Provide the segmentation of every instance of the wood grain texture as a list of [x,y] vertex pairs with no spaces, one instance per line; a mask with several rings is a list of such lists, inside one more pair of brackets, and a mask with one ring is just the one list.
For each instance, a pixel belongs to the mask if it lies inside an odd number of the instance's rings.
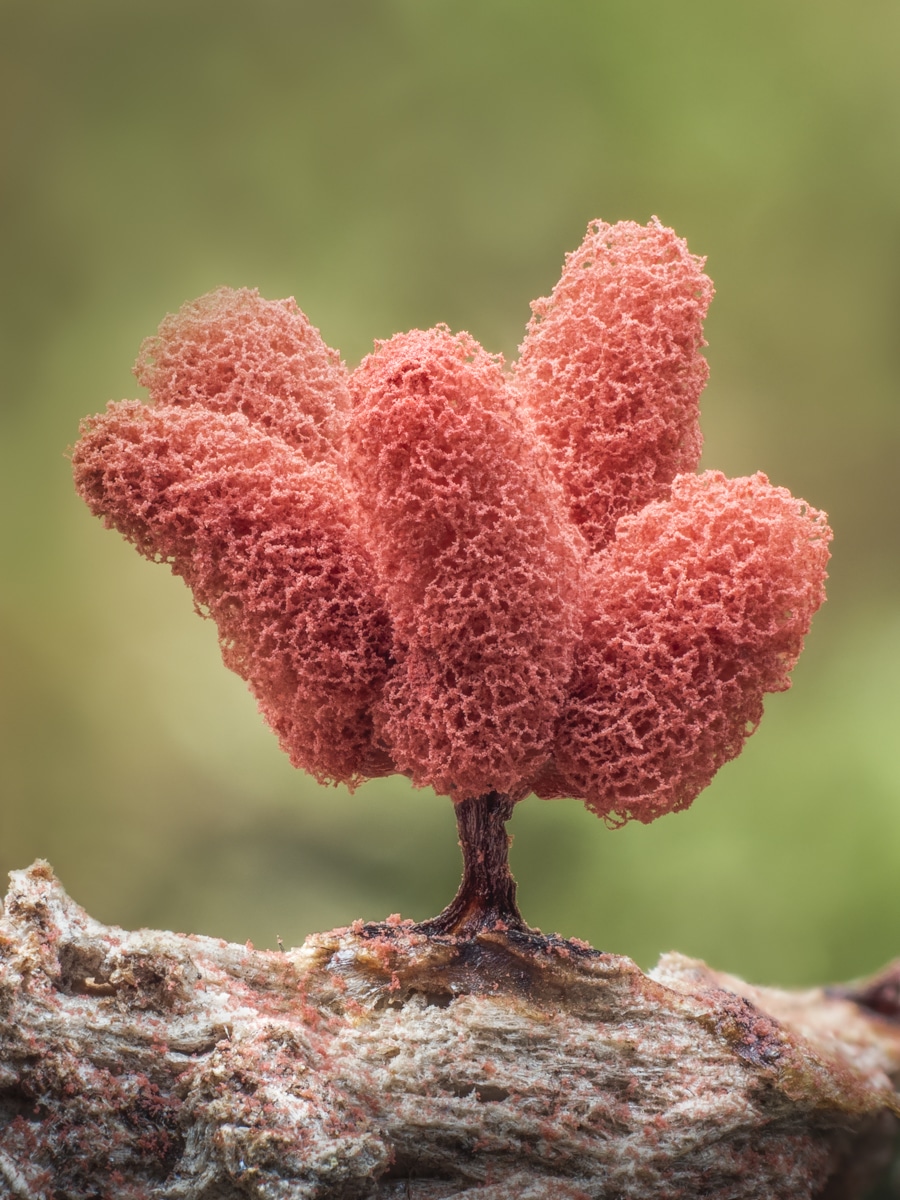
[[71,901],[44,862],[12,875],[0,929],[0,1196],[61,1200],[114,1197],[118,1200],[304,1200],[358,1197],[487,1200],[563,1198],[844,1198],[859,1197],[888,1160],[900,1113],[900,968],[894,965],[868,986],[794,993],[753,987],[673,953],[646,975],[630,960],[559,939],[516,930],[484,930],[472,937],[427,936],[403,921],[320,933],[290,952],[262,952],[209,938],[104,927]]

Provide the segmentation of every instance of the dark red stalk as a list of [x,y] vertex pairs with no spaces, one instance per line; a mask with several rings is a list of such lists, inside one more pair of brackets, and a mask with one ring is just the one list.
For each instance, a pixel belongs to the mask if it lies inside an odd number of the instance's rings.
[[455,805],[460,844],[463,855],[463,878],[455,898],[438,916],[420,924],[418,929],[429,934],[468,937],[486,929],[528,930],[516,904],[516,883],[510,871],[508,857],[510,839],[505,827],[515,804],[507,795],[492,792],[485,795],[464,800]]

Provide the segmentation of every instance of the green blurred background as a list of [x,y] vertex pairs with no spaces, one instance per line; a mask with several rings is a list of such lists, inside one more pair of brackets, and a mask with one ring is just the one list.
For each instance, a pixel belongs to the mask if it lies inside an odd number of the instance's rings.
[[241,683],[220,665],[213,626],[198,620],[185,587],[101,527],[74,496],[65,455],[82,416],[139,391],[129,372],[140,342],[169,310],[219,284],[258,286],[266,297],[292,295],[351,364],[393,331],[445,321],[513,357],[533,298],[549,291],[589,220],[661,217],[707,257],[718,292],[707,327],[712,377],[703,401],[705,464],[739,475],[760,469],[831,514],[835,539],[829,603],[817,618],[791,692],[771,699],[760,731],[687,813],[611,833],[576,802],[524,801],[515,814],[513,859],[527,920],[650,963],[672,947],[758,980],[798,984],[863,974],[900,952],[900,574],[898,568],[900,217],[900,10],[894,0],[695,0],[610,3],[605,0],[126,0],[6,0],[0,4],[2,225],[0,603],[0,870],[48,857],[72,895],[101,920],[202,932],[268,947],[359,917],[431,916],[451,897],[460,871],[451,804],[393,778],[358,790],[321,789],[288,766]]

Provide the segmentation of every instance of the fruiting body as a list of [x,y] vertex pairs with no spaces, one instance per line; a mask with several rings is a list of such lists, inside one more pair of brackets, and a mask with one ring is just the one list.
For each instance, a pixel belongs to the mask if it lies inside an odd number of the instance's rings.
[[799,655],[812,611],[823,599],[829,533],[824,516],[769,483],[764,474],[732,480],[712,471],[676,477],[669,499],[656,501],[620,521],[614,541],[594,560],[588,609],[576,668],[554,750],[556,781],[535,788],[539,795],[581,795],[590,809],[615,823],[634,818],[646,823],[663,814],[687,807],[726,761],[736,756],[761,719],[763,694],[789,688],[789,671]]
[[703,272],[704,260],[689,253],[685,242],[654,219],[645,227],[628,221],[612,225],[593,221],[581,246],[567,257],[563,272],[550,297],[537,300],[515,371],[516,385],[541,437],[551,449],[551,464],[564,486],[573,519],[596,552],[613,537],[618,518],[666,495],[677,474],[696,470],[702,446],[698,401],[709,371],[702,353],[702,323],[713,294],[712,283]]
[[382,344],[358,367],[351,382],[354,407],[348,430],[347,461],[367,522],[367,538],[393,624],[395,665],[376,711],[378,726],[399,769],[457,801],[494,791],[521,798],[531,776],[548,757],[579,631],[584,545],[567,520],[562,492],[540,472],[531,430],[521,418],[499,361],[487,355],[472,338],[440,328],[400,335]]
[[356,538],[350,490],[329,462],[310,464],[288,446],[260,431],[241,414],[192,408],[165,410],[125,401],[87,423],[76,461],[80,490],[91,509],[126,536],[146,557],[167,562],[192,590],[197,609],[216,620],[224,663],[247,681],[291,761],[323,781],[338,779],[351,783],[393,770],[392,763],[373,741],[372,713],[387,674],[391,651],[390,623],[378,596],[372,564]]
[[609,821],[651,818],[687,806],[760,721],[763,693],[784,689],[823,591],[830,533],[823,516],[758,475],[732,481],[715,472],[694,475],[699,456],[698,397],[706,378],[701,323],[713,291],[700,260],[655,219],[647,225],[593,223],[549,299],[537,301],[518,364],[508,373],[470,337],[439,327],[392,337],[350,374],[291,301],[268,302],[252,291],[220,289],[169,316],[142,349],[136,372],[151,392],[151,406],[125,400],[85,423],[73,456],[77,488],[92,509],[151,559],[167,561],[193,590],[198,608],[217,622],[225,663],[247,680],[291,760],[323,780],[350,784],[396,770],[461,802],[483,797],[576,796]]

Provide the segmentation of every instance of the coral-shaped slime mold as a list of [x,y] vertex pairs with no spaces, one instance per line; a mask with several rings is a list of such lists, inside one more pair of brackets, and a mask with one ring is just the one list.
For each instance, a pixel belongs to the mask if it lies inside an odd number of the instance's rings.
[[247,681],[291,761],[324,781],[350,784],[396,771],[461,803],[496,794],[509,806],[527,794],[578,797],[608,821],[647,820],[688,805],[759,723],[764,693],[784,689],[823,591],[830,533],[823,515],[759,475],[740,479],[696,472],[700,450],[697,402],[707,374],[701,327],[713,286],[683,241],[654,219],[649,225],[593,223],[550,297],[537,301],[519,360],[509,372],[470,337],[442,327],[399,335],[381,344],[350,374],[292,301],[266,301],[253,291],[220,289],[169,316],[143,348],[135,371],[152,402],[122,401],[84,423],[73,457],[77,488],[92,510],[153,560],[164,561],[192,588],[198,610],[216,620],[224,661]]

